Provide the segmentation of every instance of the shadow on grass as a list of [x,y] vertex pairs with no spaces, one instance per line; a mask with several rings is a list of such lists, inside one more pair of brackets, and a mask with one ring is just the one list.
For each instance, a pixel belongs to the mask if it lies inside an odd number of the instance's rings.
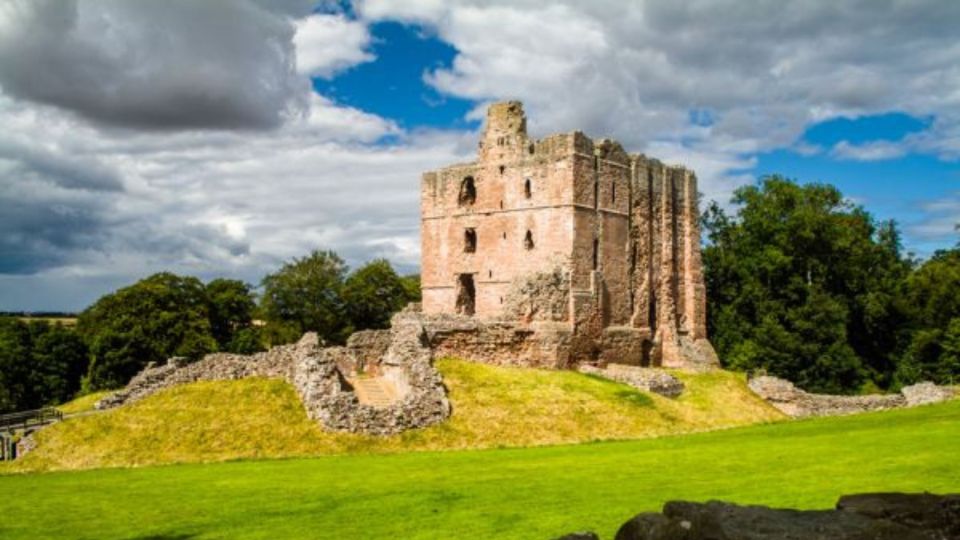
[[637,391],[629,390],[620,390],[615,393],[616,397],[633,405],[640,407],[653,407],[654,404],[652,399],[647,395]]

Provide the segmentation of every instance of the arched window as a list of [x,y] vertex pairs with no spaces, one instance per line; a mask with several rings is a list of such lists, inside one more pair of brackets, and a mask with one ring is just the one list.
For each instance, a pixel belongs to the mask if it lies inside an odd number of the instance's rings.
[[524,240],[524,245],[525,249],[530,250],[534,249],[534,243],[532,235],[532,232],[528,230],[526,233]]
[[530,143],[528,147],[528,150],[529,154],[533,155],[535,152],[535,145],[532,143]]
[[465,229],[464,242],[464,253],[473,253],[476,251],[477,243],[477,235],[475,229],[469,228]]
[[475,203],[477,194],[474,178],[472,176],[468,176],[462,181],[458,198],[458,206],[470,206]]
[[524,186],[524,192],[525,198],[531,198],[532,192],[531,180],[528,177],[525,181]]

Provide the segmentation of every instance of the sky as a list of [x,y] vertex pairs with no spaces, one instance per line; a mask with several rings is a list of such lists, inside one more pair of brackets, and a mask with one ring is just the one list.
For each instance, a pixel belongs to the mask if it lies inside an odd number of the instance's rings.
[[403,272],[416,272],[419,264],[419,185],[421,172],[472,159],[486,105],[497,100],[521,99],[533,137],[574,130],[618,140],[628,149],[695,169],[705,198],[729,206],[733,190],[773,173],[805,182],[830,182],[879,219],[898,221],[906,250],[922,257],[957,244],[960,207],[960,2],[887,0],[809,1],[475,0],[364,0],[320,3],[297,0],[0,0],[0,310],[79,311],[106,293],[163,270],[210,279],[227,276],[255,284],[286,261],[318,249],[334,249],[353,267],[384,256]]

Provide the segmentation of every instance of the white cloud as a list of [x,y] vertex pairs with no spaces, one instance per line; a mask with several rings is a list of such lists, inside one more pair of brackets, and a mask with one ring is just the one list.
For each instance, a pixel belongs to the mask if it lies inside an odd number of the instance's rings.
[[[429,72],[425,80],[443,92],[484,102],[506,98],[521,99],[525,104],[534,134],[581,129],[594,136],[612,136],[629,148],[655,155],[664,148],[678,149],[671,157],[692,165],[704,155],[711,156],[698,172],[709,197],[722,195],[731,184],[746,179],[736,171],[743,163],[742,155],[788,147],[802,153],[822,150],[798,144],[798,137],[813,123],[839,116],[853,117],[895,111],[938,118],[929,132],[913,137],[910,148],[933,153],[946,160],[960,158],[960,40],[956,40],[956,25],[960,18],[960,3],[931,0],[897,3],[858,0],[847,2],[654,1],[490,0],[416,1],[362,0],[357,11],[368,20],[398,19],[427,25],[458,50],[452,65]],[[835,156],[852,159],[882,159],[903,152],[891,143],[857,145],[843,144],[834,149]],[[713,123],[698,126],[694,111],[708,111]]]
[[372,61],[375,57],[367,51],[371,38],[365,24],[360,22],[350,20],[340,14],[315,14],[297,21],[294,41],[297,52],[297,71],[307,75],[328,78],[345,69],[361,63]]
[[837,143],[831,150],[830,155],[836,158],[841,159],[861,161],[872,161],[893,159],[905,156],[908,150],[903,141],[887,141],[883,140],[871,141],[859,144],[854,144],[845,140]]
[[[51,107],[30,105],[0,95],[0,124],[17,126],[17,139],[30,145],[4,153],[6,134],[0,134],[0,252],[5,253],[0,270],[0,310],[24,307],[6,302],[29,301],[27,307],[80,308],[111,289],[162,269],[206,277],[229,275],[255,282],[285,259],[306,254],[313,249],[334,249],[354,265],[377,256],[386,256],[407,271],[413,270],[419,259],[419,184],[421,172],[472,156],[476,135],[458,132],[405,132],[384,119],[316,97],[311,112],[269,132],[190,131],[171,133],[117,131],[98,127]],[[56,302],[44,287],[57,280],[76,284],[76,291]],[[47,156],[79,156],[67,167],[49,167],[43,160]],[[372,143],[388,135],[395,139],[390,143]],[[33,292],[31,297],[19,293],[25,286]],[[104,177],[118,181],[117,185],[105,184]]]

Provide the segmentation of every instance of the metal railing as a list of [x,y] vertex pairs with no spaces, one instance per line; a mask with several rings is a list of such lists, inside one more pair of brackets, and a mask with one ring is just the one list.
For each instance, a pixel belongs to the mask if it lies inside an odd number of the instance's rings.
[[63,414],[60,410],[50,407],[40,409],[0,415],[0,431],[7,431],[12,432],[18,430],[26,430],[50,424],[59,421],[63,419]]

